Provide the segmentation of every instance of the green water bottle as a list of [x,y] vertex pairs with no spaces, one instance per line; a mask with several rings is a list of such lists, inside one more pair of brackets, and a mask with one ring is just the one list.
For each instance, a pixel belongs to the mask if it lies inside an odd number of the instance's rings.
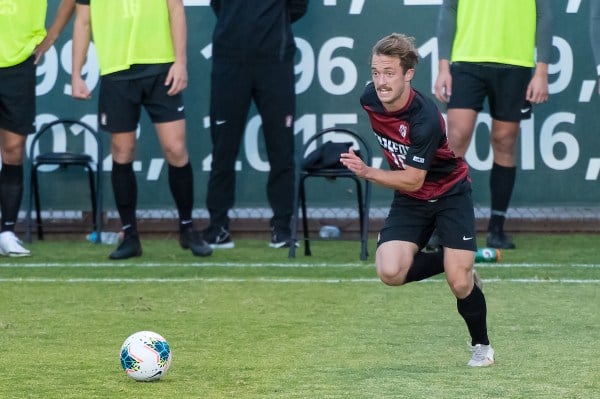
[[501,257],[500,249],[485,247],[477,250],[475,257],[475,262],[478,263],[485,263],[483,262],[490,263],[499,262]]

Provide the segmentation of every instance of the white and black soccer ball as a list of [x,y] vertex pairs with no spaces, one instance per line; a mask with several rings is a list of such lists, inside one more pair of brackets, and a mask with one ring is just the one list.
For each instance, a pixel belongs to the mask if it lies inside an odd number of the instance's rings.
[[166,374],[172,362],[172,353],[168,344],[164,337],[157,333],[150,331],[139,331],[129,336],[124,342],[121,348],[120,355],[120,361],[123,368],[127,375],[137,381],[154,381],[158,380]]

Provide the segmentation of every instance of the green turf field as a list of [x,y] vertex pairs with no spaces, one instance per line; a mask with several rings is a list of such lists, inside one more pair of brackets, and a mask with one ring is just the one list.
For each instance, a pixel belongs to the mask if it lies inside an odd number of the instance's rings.
[[[600,264],[598,253],[600,235],[516,235],[517,251],[504,251],[500,264],[477,264],[487,298],[489,331],[496,354],[496,365],[481,369],[468,368],[468,334],[448,288],[442,278],[395,288],[380,284],[373,267],[374,240],[369,261],[359,262],[359,242],[313,242],[313,257],[304,257],[301,247],[295,260],[288,259],[286,250],[270,250],[264,240],[237,240],[236,249],[217,251],[211,258],[198,258],[180,249],[174,239],[143,241],[145,255],[129,262],[108,262],[110,246],[64,241],[36,242],[29,246],[34,256],[20,259],[0,257],[0,398],[459,398],[600,398],[600,374],[598,332],[600,325]],[[158,383],[138,383],[126,377],[119,364],[119,349],[124,339],[135,331],[150,329],[166,337],[173,351],[173,363],[168,374]]]

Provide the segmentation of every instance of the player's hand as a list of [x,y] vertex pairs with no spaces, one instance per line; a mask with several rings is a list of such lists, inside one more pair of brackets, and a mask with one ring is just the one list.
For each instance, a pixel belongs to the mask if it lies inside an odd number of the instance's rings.
[[42,42],[36,46],[33,52],[34,57],[34,64],[37,65],[42,57],[46,52],[53,44],[54,40],[50,39],[48,35],[46,35],[46,36]]
[[544,68],[536,67],[534,74],[527,88],[526,95],[526,100],[532,103],[537,104],[547,101],[549,93],[548,80],[548,76],[546,71]]
[[448,103],[450,99],[452,92],[452,79],[449,67],[449,65],[445,66],[440,66],[437,78],[434,87],[434,93],[436,98],[440,101],[444,103]]
[[170,87],[166,94],[172,96],[177,94],[184,90],[187,86],[188,82],[187,68],[185,63],[174,62],[170,68],[165,81],[165,85]]
[[365,178],[367,174],[370,167],[365,164],[360,157],[356,154],[352,148],[349,148],[348,152],[340,154],[340,162],[351,171],[355,173],[358,177]]
[[79,76],[73,75],[71,84],[72,86],[72,97],[78,99],[82,99],[86,100],[91,98],[91,93],[88,88],[84,80]]
[[526,94],[526,98],[529,102],[537,104],[545,102],[548,98],[548,84],[547,79],[542,76],[538,76],[534,75],[528,86]]

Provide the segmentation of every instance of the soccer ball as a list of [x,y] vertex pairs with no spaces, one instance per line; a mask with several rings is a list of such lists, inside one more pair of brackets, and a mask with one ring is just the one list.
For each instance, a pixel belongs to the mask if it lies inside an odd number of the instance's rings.
[[172,362],[172,354],[169,346],[166,340],[160,334],[150,331],[139,331],[129,336],[124,342],[121,348],[120,355],[120,362],[127,375],[137,381],[156,381],[166,374]]

